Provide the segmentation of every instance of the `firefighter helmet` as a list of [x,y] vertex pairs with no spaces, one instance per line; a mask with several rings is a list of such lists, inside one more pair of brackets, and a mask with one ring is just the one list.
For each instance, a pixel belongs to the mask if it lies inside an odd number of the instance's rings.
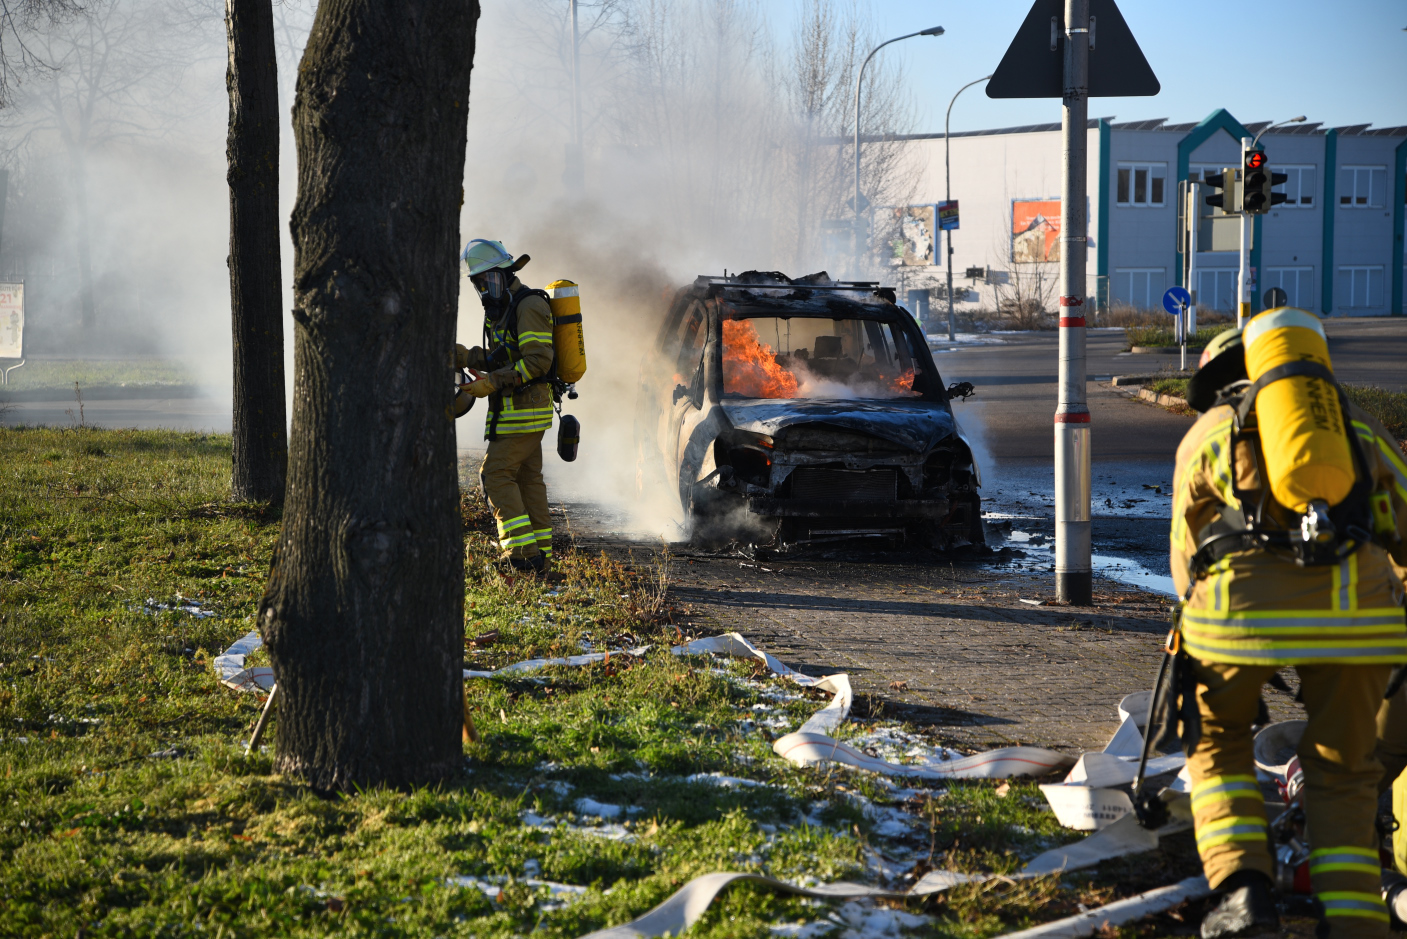
[[486,239],[473,239],[467,243],[461,255],[461,259],[467,267],[468,276],[472,277],[492,269],[501,268],[514,268],[514,258],[500,242]]
[[1241,329],[1232,329],[1220,333],[1208,343],[1199,361],[1199,369],[1188,382],[1186,392],[1188,404],[1199,412],[1206,412],[1214,405],[1219,391],[1235,382],[1248,379]]

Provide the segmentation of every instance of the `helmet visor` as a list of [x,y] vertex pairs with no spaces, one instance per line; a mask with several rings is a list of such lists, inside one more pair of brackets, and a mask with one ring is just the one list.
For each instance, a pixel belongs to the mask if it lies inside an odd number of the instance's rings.
[[471,283],[476,287],[482,302],[497,304],[506,293],[508,284],[507,277],[504,271],[500,269],[492,269],[470,277]]

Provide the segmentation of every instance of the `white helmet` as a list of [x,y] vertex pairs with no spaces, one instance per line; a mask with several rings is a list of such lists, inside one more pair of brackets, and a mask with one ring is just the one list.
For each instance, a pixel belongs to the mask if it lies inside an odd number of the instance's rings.
[[492,269],[501,268],[513,268],[514,258],[500,242],[486,239],[473,239],[467,243],[461,255],[461,259],[467,267],[468,276],[472,277]]

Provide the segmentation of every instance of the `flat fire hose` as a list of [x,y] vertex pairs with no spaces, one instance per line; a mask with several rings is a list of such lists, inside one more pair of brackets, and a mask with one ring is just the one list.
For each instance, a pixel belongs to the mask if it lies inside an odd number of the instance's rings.
[[[908,891],[891,891],[849,882],[803,887],[758,874],[737,872],[717,872],[694,878],[655,908],[627,923],[586,934],[579,939],[652,939],[666,935],[678,936],[691,927],[724,889],[738,882],[756,883],[786,893],[820,899],[882,899],[901,900],[928,896],[965,883],[977,883],[999,877],[1009,880],[1029,879],[1092,866],[1110,858],[1157,848],[1157,834],[1140,828],[1132,814],[1078,843],[1039,854],[1020,872],[1010,875],[974,875],[938,870],[928,872]],[[1075,939],[1095,933],[1106,923],[1113,925],[1134,920],[1210,891],[1201,877],[1166,888],[1161,888],[1105,907],[1013,935],[1035,939]],[[1200,881],[1203,893],[1190,888],[1194,881]]]
[[[904,899],[931,895],[961,884],[983,882],[994,878],[1029,879],[1093,866],[1107,859],[1157,849],[1159,833],[1141,828],[1131,813],[1078,842],[1041,853],[1016,874],[1001,875],[938,870],[928,872],[908,891],[893,891],[849,882],[803,887],[755,873],[719,872],[698,876],[653,909],[631,922],[588,934],[581,939],[637,939],[681,934],[697,921],[722,891],[737,882],[750,882],[797,895],[822,899]],[[953,759],[934,757],[917,764],[895,764],[864,753],[829,736],[847,720],[854,696],[846,673],[815,678],[796,671],[734,632],[671,647],[676,656],[709,654],[761,660],[772,673],[802,686],[833,693],[832,700],[796,730],[774,741],[773,750],[795,765],[840,764],[880,774],[935,779],[1041,776],[1076,762],[1069,755],[1034,747],[1010,747]],[[1117,925],[1205,894],[1196,892],[1194,881],[1206,882],[1200,877],[1170,887],[1162,888],[1084,914],[1012,935],[1028,939],[1075,939],[1093,934],[1104,924]],[[220,682],[237,691],[250,692],[273,686],[271,669],[245,669],[245,658],[262,644],[257,632],[249,632],[213,661]],[[613,655],[643,656],[649,645],[626,650],[520,661],[493,671],[464,670],[465,680],[520,673],[551,666],[582,666],[601,662]]]

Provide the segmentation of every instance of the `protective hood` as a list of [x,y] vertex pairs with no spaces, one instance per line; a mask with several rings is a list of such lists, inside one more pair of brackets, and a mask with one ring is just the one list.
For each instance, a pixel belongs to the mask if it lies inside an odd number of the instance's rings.
[[747,399],[739,401],[724,401],[720,406],[729,422],[737,429],[772,435],[789,426],[802,423],[824,423],[882,438],[920,453],[929,449],[945,437],[958,431],[952,412],[941,403],[922,401],[838,401],[831,399]]

